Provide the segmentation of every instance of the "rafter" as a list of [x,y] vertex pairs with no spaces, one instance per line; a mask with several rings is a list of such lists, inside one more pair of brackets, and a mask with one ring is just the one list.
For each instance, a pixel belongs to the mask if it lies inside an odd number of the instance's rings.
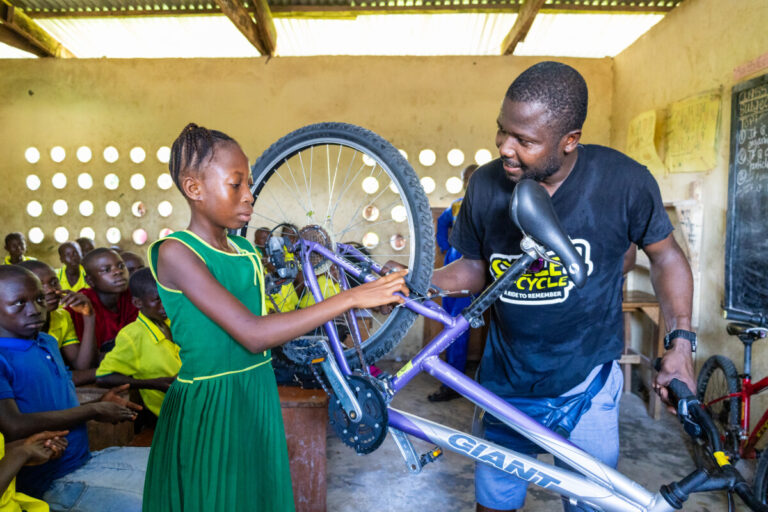
[[501,46],[501,51],[502,55],[509,55],[513,53],[518,43],[523,42],[531,27],[535,17],[544,4],[546,0],[526,0],[520,9],[513,27],[504,39]]
[[[250,12],[243,4],[241,0],[215,0],[221,10],[231,21],[236,27],[246,38],[262,55],[273,56],[275,52],[275,45],[276,39],[271,14],[265,0],[263,0],[263,6],[257,16],[259,23],[254,22]],[[260,14],[263,19],[258,18]]]
[[42,57],[48,57],[71,58],[76,57],[72,53],[24,13],[12,5],[6,0],[0,0],[0,40],[19,49],[30,52]]

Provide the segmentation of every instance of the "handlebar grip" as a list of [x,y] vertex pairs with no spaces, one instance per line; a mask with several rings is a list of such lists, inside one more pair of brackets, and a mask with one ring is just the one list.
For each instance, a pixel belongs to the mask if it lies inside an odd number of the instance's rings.
[[745,322],[760,327],[764,327],[768,326],[768,317],[765,316],[759,313],[756,314],[725,309],[723,311],[723,317],[728,320],[734,320],[740,322]]
[[681,381],[677,379],[672,379],[670,383],[667,386],[670,395],[670,399],[676,403],[681,399],[685,400],[692,399],[696,399],[695,395],[688,387],[688,386]]

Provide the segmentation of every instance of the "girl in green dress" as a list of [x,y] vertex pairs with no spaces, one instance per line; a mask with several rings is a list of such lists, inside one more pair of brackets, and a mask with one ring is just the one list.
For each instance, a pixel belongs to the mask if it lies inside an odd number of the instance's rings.
[[248,161],[239,145],[225,134],[189,124],[173,144],[169,166],[171,175],[191,208],[190,227],[153,243],[149,250],[150,265],[158,283],[159,294],[171,321],[173,339],[181,346],[182,369],[166,395],[154,436],[144,488],[143,512],[246,511],[281,512],[294,510],[286,444],[278,394],[271,363],[270,349],[295,338],[354,307],[369,308],[404,300],[394,292],[407,293],[402,271],[331,297],[306,309],[266,316],[260,256],[246,238],[227,235],[227,230],[240,228],[250,220],[252,210],[251,177]]

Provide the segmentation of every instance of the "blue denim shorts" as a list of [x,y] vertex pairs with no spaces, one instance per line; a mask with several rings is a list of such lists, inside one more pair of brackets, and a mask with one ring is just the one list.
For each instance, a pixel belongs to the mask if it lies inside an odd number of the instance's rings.
[[[623,386],[623,376],[619,365],[614,361],[610,375],[600,392],[593,398],[591,407],[580,419],[570,436],[570,441],[608,465],[615,468],[618,462],[619,448],[618,425],[619,402]],[[528,482],[484,464],[476,464],[475,479],[476,502],[486,507],[499,510],[521,509],[524,505]],[[600,370],[602,364],[592,371],[585,381],[562,395],[565,396],[582,392]],[[502,431],[494,430],[492,438],[495,444],[506,446],[516,443],[517,439],[510,439],[510,443],[505,443]],[[593,509],[573,506],[564,500],[565,512],[588,510]],[[482,425],[483,421],[476,421],[476,425]],[[486,436],[482,430],[476,434]],[[559,461],[555,461],[558,466],[564,467]]]

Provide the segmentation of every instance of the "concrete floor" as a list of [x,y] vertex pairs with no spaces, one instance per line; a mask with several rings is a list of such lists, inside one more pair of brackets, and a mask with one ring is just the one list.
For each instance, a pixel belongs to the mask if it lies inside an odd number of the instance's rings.
[[[392,439],[386,439],[380,448],[371,454],[359,457],[329,431],[328,444],[328,482],[327,511],[332,512],[373,511],[380,512],[412,510],[418,506],[433,512],[474,511],[474,464],[467,458],[448,452],[435,463],[426,466],[420,474],[410,475]],[[670,414],[656,422],[647,415],[644,402],[637,395],[625,393],[622,399],[620,419],[621,444],[620,471],[650,490],[657,491],[660,486],[681,478],[694,469],[676,418]],[[469,430],[474,406],[463,398],[440,404],[430,403],[425,397],[437,388],[437,381],[423,373],[394,399],[394,407],[464,431]],[[549,512],[562,510],[559,497],[532,485],[523,511],[529,512]],[[711,494],[694,495],[686,504],[684,510],[702,512],[727,511],[724,494]],[[414,439],[414,445],[421,454],[432,447]],[[383,367],[389,371],[402,365],[383,363]]]

